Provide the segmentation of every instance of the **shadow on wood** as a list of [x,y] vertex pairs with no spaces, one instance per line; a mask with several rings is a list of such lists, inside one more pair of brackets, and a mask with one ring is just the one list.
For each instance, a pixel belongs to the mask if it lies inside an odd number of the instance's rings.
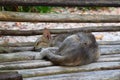
[[23,80],[22,75],[17,73],[18,72],[0,72],[0,80]]

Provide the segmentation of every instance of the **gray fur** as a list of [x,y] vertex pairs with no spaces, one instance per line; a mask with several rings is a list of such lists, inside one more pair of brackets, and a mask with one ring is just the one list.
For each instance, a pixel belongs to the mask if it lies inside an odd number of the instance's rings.
[[81,33],[74,34],[70,36],[67,37],[63,42],[59,48],[52,52],[52,50],[48,48],[47,47],[44,51],[43,49],[41,53],[40,51],[40,55],[43,56],[40,58],[44,58],[44,57],[51,61],[52,62],[56,65],[69,66],[73,66],[82,65],[97,61],[97,60],[99,57],[99,53],[98,44],[97,44],[94,36],[90,33],[89,33],[79,32]]

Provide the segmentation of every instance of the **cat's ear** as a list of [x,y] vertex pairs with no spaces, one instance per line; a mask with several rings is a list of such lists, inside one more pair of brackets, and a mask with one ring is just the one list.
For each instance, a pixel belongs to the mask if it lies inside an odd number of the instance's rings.
[[51,34],[49,30],[50,29],[44,28],[43,32],[43,36],[49,40],[51,39]]

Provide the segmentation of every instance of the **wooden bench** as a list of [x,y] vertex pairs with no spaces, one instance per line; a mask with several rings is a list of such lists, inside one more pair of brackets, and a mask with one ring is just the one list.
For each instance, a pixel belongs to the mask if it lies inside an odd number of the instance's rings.
[[[98,42],[101,53],[100,59],[97,62],[86,65],[73,67],[58,66],[54,65],[49,61],[41,60],[35,60],[35,56],[39,54],[40,53],[31,51],[34,43],[23,43],[15,44],[17,43],[11,44],[0,44],[0,47],[6,48],[7,46],[11,47],[12,52],[10,53],[0,53],[0,77],[2,72],[11,72],[15,73],[16,71],[20,74],[22,74],[23,80],[120,80],[120,41],[115,42],[111,42],[101,41],[103,42]],[[102,22],[103,23],[109,23],[113,22],[116,23],[120,22],[120,15],[91,15],[67,14],[67,17],[66,14],[45,14],[27,13],[11,12],[5,11],[7,12],[0,12],[0,20],[3,21],[9,21],[30,22],[71,22],[98,23]],[[22,5],[26,6],[29,5],[54,6],[74,6],[83,7],[88,6],[111,7],[120,7],[120,0],[50,0],[30,0],[32,1],[26,0],[0,0],[0,5],[4,6],[7,5],[13,5],[13,4],[21,6]],[[77,28],[70,30],[72,29],[52,29],[49,31],[53,34],[70,33],[74,33],[82,31],[97,32],[105,32],[116,31],[120,31],[120,26],[100,26],[94,27],[90,26],[92,27]],[[42,30],[31,30],[27,31],[15,30],[4,30],[0,29],[0,35],[9,36],[25,36],[38,35],[42,34]],[[14,52],[16,51],[23,51],[21,52]],[[27,14],[27,17],[23,16]],[[8,15],[7,16],[7,17],[4,16]],[[57,18],[54,17],[57,16]],[[0,79],[1,80],[1,76]]]

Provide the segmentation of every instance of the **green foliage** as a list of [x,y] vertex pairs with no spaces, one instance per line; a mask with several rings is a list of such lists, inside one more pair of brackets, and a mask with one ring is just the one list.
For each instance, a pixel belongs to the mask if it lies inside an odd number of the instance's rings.
[[0,9],[2,11],[12,11],[25,12],[35,12],[46,13],[51,12],[52,8],[53,7],[45,6],[1,6]]
[[[25,12],[32,12],[43,13],[47,13],[52,12],[53,7],[45,6],[1,6],[0,9],[0,11],[12,11]],[[98,10],[104,8],[106,9],[106,7],[75,7],[83,11],[92,10]],[[60,6],[60,8],[61,8],[61,7]],[[107,9],[108,9],[108,8],[107,7]]]
[[38,11],[41,13],[46,13],[51,12],[52,7],[47,7],[43,6],[45,7],[41,6],[35,7],[37,10]]

